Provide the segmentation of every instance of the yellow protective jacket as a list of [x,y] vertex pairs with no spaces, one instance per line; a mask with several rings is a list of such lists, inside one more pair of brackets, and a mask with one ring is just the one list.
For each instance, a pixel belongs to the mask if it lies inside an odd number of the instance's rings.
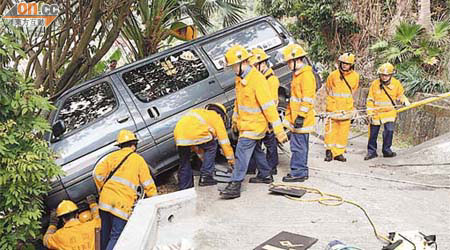
[[[326,84],[326,90],[327,94],[326,101],[326,111],[328,112],[339,113],[343,111],[345,115],[346,114],[343,118],[347,117],[347,119],[351,119],[351,112],[347,112],[354,110],[354,105],[353,94],[359,86],[359,74],[354,71],[346,72],[342,72],[342,76],[341,78],[341,73],[339,70],[335,70],[328,76]],[[350,87],[349,88],[342,77],[346,79]],[[333,119],[333,115],[331,118]]]
[[[372,81],[367,99],[367,111],[368,115],[372,116],[372,125],[378,125],[383,124],[387,122],[394,122],[396,118],[397,113],[391,101],[384,91],[381,87],[379,79]],[[404,93],[404,89],[401,83],[393,77],[388,85],[384,85],[384,88],[387,92],[394,102],[398,100],[405,102],[407,99]]]
[[215,111],[203,109],[193,109],[186,114],[178,121],[174,130],[174,137],[177,146],[192,146],[202,144],[210,141],[214,139],[217,139],[227,159],[234,159],[234,155],[223,120]]
[[[314,74],[311,66],[305,66],[295,72],[291,84],[291,95],[289,103],[287,109],[285,119],[285,125],[294,133],[309,133],[314,131],[315,117],[314,105],[314,101],[316,94],[316,84]],[[294,124],[297,117],[298,116],[304,117],[304,122],[302,128],[294,128]]]
[[90,250],[95,250],[95,228],[99,228],[98,224],[98,220],[93,220],[83,223],[82,223],[77,219],[74,218],[65,223],[64,227],[58,230],[54,225],[49,226],[48,230],[44,236],[43,242],[44,246],[50,249],[69,250],[77,249]]
[[[157,190],[146,162],[140,155],[132,151],[132,147],[127,147],[111,153],[94,169],[93,177],[98,190],[102,187],[99,199],[99,208],[127,221],[131,214],[134,203],[137,197],[137,189],[139,185],[143,186],[146,195],[148,198],[157,194]],[[119,164],[129,153],[133,153],[128,158],[108,181],[104,183],[110,172],[114,170]]]
[[274,73],[274,72],[270,67],[264,74],[265,77],[269,84],[269,89],[271,96],[274,101],[277,106],[278,104],[278,92],[279,84],[280,86],[279,80]]
[[[101,220],[99,214],[98,205],[97,203],[93,203],[89,205],[92,216],[93,219],[87,222],[82,223],[77,219],[73,219],[66,223],[62,229],[58,230],[56,226],[50,225],[45,234],[43,238],[43,242],[44,246],[50,249],[94,249],[95,235],[95,228],[101,228]],[[85,232],[85,234],[82,238],[78,237],[81,233],[79,232]],[[80,225],[90,223],[85,227]],[[92,233],[92,227],[94,231]],[[91,233],[94,235],[92,237]]]
[[283,127],[277,111],[275,103],[270,93],[269,86],[266,79],[263,74],[259,72],[256,68],[252,67],[248,73],[244,78],[236,77],[236,97],[233,116],[233,121],[237,123],[237,127],[239,131],[239,136],[241,137],[258,140],[264,138],[268,129],[268,123],[272,124],[275,134],[283,132]]

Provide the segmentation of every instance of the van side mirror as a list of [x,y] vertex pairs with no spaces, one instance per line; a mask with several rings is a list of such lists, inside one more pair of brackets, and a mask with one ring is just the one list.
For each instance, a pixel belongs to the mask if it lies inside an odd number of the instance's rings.
[[65,127],[64,121],[60,120],[57,120],[52,126],[52,131],[54,138],[57,138],[61,136],[66,130],[66,125]]

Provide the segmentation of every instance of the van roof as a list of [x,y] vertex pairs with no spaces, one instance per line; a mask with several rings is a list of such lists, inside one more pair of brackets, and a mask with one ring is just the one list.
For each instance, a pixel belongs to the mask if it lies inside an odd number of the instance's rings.
[[189,46],[195,43],[200,43],[213,37],[223,33],[240,27],[256,21],[271,18],[271,16],[264,15],[266,16],[261,16],[253,18],[246,20],[241,23],[216,31],[210,34],[206,35],[194,40],[183,43],[157,53],[153,54],[146,58],[144,58],[129,64],[127,64],[118,68],[86,81],[67,90],[60,95],[56,100],[58,100],[74,90],[81,88],[97,80],[114,74],[118,72],[126,70],[144,62],[164,54],[169,53],[174,50],[185,47]]

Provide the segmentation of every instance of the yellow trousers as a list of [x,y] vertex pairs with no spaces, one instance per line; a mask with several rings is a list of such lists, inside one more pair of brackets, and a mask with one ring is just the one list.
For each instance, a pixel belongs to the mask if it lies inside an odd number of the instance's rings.
[[344,153],[348,142],[348,138],[351,122],[350,120],[339,120],[327,119],[325,129],[325,146],[327,150],[331,150],[333,157],[340,155]]

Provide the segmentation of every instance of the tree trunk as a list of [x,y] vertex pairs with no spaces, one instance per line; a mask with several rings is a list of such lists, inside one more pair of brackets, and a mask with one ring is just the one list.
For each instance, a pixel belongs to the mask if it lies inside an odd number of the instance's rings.
[[418,24],[422,25],[425,29],[427,32],[431,32],[432,28],[431,17],[431,1],[429,0],[419,0],[419,7],[420,5],[419,13]]
[[412,9],[413,4],[412,0],[397,0],[396,3],[396,11],[394,16],[393,16],[391,21],[389,27],[388,33],[391,35],[395,33],[396,28],[405,17],[405,14],[408,15],[407,13],[410,13]]

